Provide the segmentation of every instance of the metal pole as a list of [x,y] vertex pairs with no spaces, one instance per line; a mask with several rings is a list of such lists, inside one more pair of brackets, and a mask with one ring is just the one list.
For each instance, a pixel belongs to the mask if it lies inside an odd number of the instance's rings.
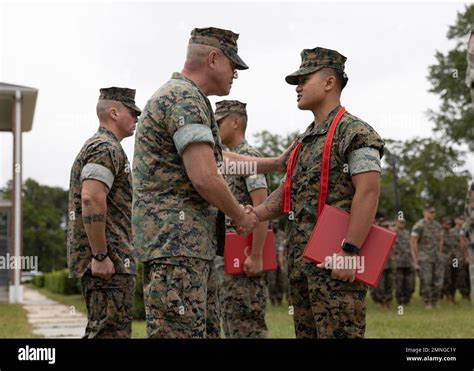
[[[21,111],[21,103],[22,95],[20,90],[17,90],[15,96],[15,119],[14,142],[14,212],[14,254],[16,262],[20,263],[21,246],[21,242],[22,201],[21,197],[22,191],[22,179],[21,175],[22,167],[22,157],[21,159],[22,150]],[[13,303],[21,303],[22,301],[21,283],[20,279],[21,267],[15,265],[14,276],[14,284]]]

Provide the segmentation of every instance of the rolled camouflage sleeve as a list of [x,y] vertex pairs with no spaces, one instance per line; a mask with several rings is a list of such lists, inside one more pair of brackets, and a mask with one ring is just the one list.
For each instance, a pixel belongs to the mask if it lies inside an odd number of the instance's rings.
[[80,181],[91,179],[99,181],[105,184],[110,190],[120,167],[120,157],[118,151],[109,144],[105,142],[88,149],[85,157],[86,161],[81,171]]
[[[263,174],[254,174],[245,178],[246,187],[249,193],[257,189],[263,188],[267,189],[268,187],[265,175]],[[247,150],[246,150],[240,154],[242,154],[251,157],[262,157],[262,154],[255,148],[252,147],[248,148],[247,146]]]
[[362,173],[372,171],[381,172],[380,155],[379,151],[377,149],[368,147],[364,147],[353,151],[349,153],[348,157],[348,161],[349,169],[351,176]]
[[268,188],[266,180],[265,175],[261,174],[254,174],[256,175],[252,175],[245,178],[245,181],[248,192],[251,192],[257,189],[264,188]]
[[423,227],[422,227],[421,223],[417,222],[413,227],[411,233],[411,237],[415,237],[418,238],[422,235],[422,231]]
[[169,119],[169,129],[178,153],[181,156],[188,145],[192,143],[208,143],[213,147],[215,144],[211,129],[211,122],[206,112],[208,111],[206,104],[197,98],[186,98],[177,102],[170,110],[168,115]]

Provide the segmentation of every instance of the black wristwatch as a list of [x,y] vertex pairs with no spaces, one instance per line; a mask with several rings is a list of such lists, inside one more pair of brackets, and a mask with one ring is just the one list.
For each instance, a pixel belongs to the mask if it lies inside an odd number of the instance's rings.
[[101,253],[95,254],[97,255],[92,254],[92,258],[100,262],[102,262],[104,260],[108,257],[108,253],[107,252],[105,253]]
[[359,254],[360,250],[360,248],[355,245],[348,242],[345,242],[345,240],[343,240],[341,246],[341,247],[344,252],[351,253]]

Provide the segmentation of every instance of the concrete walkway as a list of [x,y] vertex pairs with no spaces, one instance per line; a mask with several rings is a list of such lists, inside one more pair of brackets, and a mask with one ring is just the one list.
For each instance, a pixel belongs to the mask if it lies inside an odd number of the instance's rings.
[[87,320],[85,315],[76,311],[75,313],[67,306],[56,301],[50,299],[31,288],[24,286],[24,295],[23,306],[27,313],[28,320],[32,327],[33,336],[49,338],[80,338],[84,335],[84,331],[86,326]]

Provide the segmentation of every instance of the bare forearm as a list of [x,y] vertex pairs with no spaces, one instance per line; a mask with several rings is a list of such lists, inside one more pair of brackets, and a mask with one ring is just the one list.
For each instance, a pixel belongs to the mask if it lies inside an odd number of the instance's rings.
[[107,206],[105,200],[92,200],[90,201],[82,202],[82,219],[92,252],[95,255],[99,253],[106,253],[107,251],[106,232],[105,234]]
[[223,178],[216,171],[216,174],[210,175],[206,180],[205,185],[201,186],[195,186],[195,188],[202,197],[211,204],[216,207],[233,220],[238,220],[241,216],[243,212],[239,204],[231,192]]
[[258,205],[254,210],[258,217],[260,221],[266,221],[277,218],[283,215],[281,209],[283,194],[282,189],[282,185],[269,195],[262,204]]
[[254,256],[262,256],[268,229],[268,222],[260,222],[258,226],[254,229],[253,234],[252,249],[251,254]]
[[418,246],[416,237],[412,237],[411,240],[411,252],[413,260],[416,264],[418,256]]
[[257,174],[264,174],[274,172],[283,172],[285,169],[278,157],[250,157],[231,152],[223,152],[225,169],[235,169],[235,171],[227,173],[228,175],[245,176]]
[[357,189],[352,202],[350,220],[348,230],[345,238],[345,242],[349,242],[359,247],[362,246],[370,230],[371,226],[374,222],[375,216],[377,210],[379,194],[376,190],[372,191],[358,192]]

